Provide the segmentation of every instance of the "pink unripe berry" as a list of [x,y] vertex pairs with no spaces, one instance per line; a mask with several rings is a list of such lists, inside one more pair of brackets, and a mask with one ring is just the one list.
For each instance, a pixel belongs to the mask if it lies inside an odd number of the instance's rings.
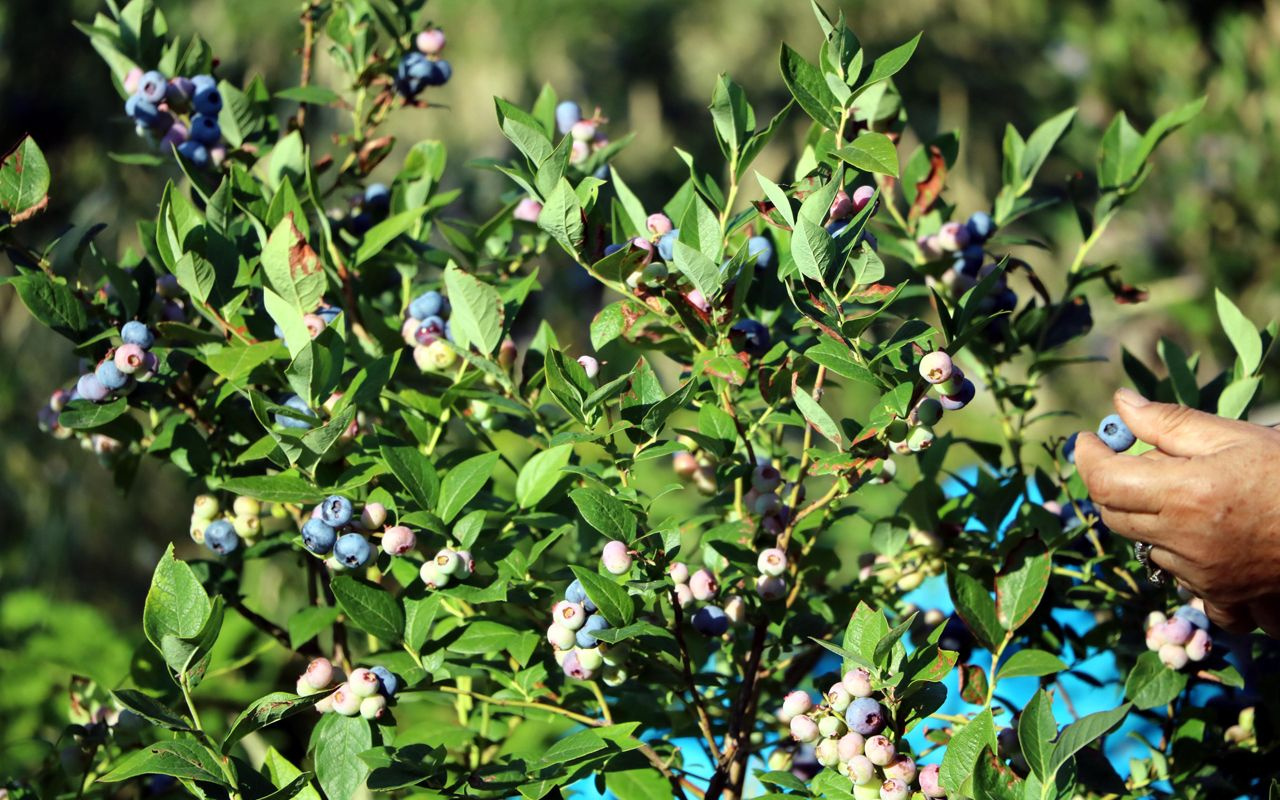
[[967,228],[959,222],[948,222],[941,226],[936,235],[939,248],[944,251],[950,252],[962,249],[968,245],[969,239]]
[[767,601],[777,600],[785,596],[787,591],[787,586],[785,578],[781,577],[772,577],[763,575],[756,578],[755,588],[758,596]]
[[518,354],[518,349],[514,340],[508,338],[503,340],[500,346],[498,354],[498,363],[505,369],[509,369],[513,366]]
[[448,585],[450,578],[440,571],[434,560],[428,560],[423,563],[419,574],[422,581],[428,588],[433,589],[443,588]]
[[842,685],[856,698],[871,697],[872,689],[869,672],[865,669],[860,667],[849,671],[842,677]]
[[940,767],[936,764],[930,764],[921,768],[918,775],[919,787],[922,793],[929,798],[946,798],[946,793],[940,782]]
[[413,549],[416,545],[416,537],[412,530],[405,526],[394,526],[387,529],[383,536],[382,545],[385,552],[395,556],[401,556]]
[[894,745],[885,735],[876,735],[867,739],[864,748],[864,753],[869,760],[877,766],[885,766],[892,762],[897,753]]
[[689,585],[693,596],[698,601],[706,602],[714,598],[718,590],[718,582],[707,569],[700,569],[692,575]]
[[375,720],[381,717],[385,712],[387,705],[387,701],[385,697],[380,695],[375,695],[364,698],[361,702],[359,710],[361,717],[367,720]]
[[592,356],[584,355],[577,359],[578,363],[582,366],[586,373],[588,379],[593,379],[598,375],[600,366],[598,360]]
[[332,706],[334,711],[343,716],[356,716],[359,712],[362,696],[356,694],[349,685],[344,683],[332,694]]
[[781,476],[777,469],[769,465],[760,465],[755,468],[752,475],[752,487],[757,491],[763,493],[774,492],[782,483]]
[[543,208],[542,204],[531,198],[524,198],[517,205],[513,213],[514,219],[525,222],[536,223]]
[[386,507],[380,503],[374,502],[365,504],[361,514],[360,521],[361,526],[366,530],[371,531],[379,529],[385,524],[388,514]]
[[315,314],[307,314],[303,316],[303,322],[307,329],[310,337],[314,339],[325,329],[326,323],[323,318]]
[[911,757],[903,753],[898,753],[883,769],[884,776],[889,779],[895,779],[909,785],[917,778],[917,766]]
[[406,345],[413,347],[419,344],[417,340],[417,332],[421,326],[421,322],[409,316],[402,324],[401,333],[402,339]]
[[315,705],[316,711],[321,714],[332,712],[334,710],[333,703],[334,703],[332,693],[320,699]]
[[700,311],[705,313],[709,311],[709,304],[702,292],[696,288],[686,293],[685,297],[689,304]]
[[855,786],[866,786],[872,783],[876,776],[875,765],[864,755],[858,755],[846,761],[848,776]]
[[829,209],[829,216],[831,220],[839,220],[848,218],[854,213],[854,205],[852,200],[848,194],[842,189],[836,193]]
[[1177,645],[1184,645],[1191,639],[1193,628],[1189,621],[1180,617],[1176,617],[1163,623],[1163,634],[1165,639],[1168,644]]
[[678,585],[686,584],[690,578],[690,574],[688,566],[681,562],[674,562],[668,566],[668,574],[674,583]]
[[474,573],[475,569],[475,563],[474,558],[469,550],[458,550],[456,553],[458,557],[458,568],[455,574],[459,579],[464,579]]
[[951,378],[954,370],[952,360],[948,354],[942,351],[933,351],[923,357],[919,365],[919,373],[927,381],[932,384],[941,384]]
[[568,601],[559,601],[553,608],[553,617],[556,622],[572,631],[578,631],[585,623],[587,615],[582,605]]
[[1175,670],[1179,670],[1185,667],[1189,660],[1189,656],[1186,648],[1182,646],[1170,644],[1165,644],[1159,648],[1158,655],[1162,663],[1168,667]]
[[443,51],[446,45],[446,35],[442,29],[436,28],[420,32],[415,38],[415,45],[419,52],[428,55],[436,55]]
[[1190,661],[1195,662],[1199,662],[1205,660],[1212,651],[1212,639],[1206,630],[1200,629],[1196,629],[1187,643],[1185,647],[1187,655]]
[[615,575],[622,575],[630,570],[632,563],[632,557],[625,542],[617,540],[612,540],[605,545],[602,556],[602,562],[608,572]]
[[803,743],[814,743],[819,737],[818,725],[807,715],[801,714],[792,718],[789,724],[790,732],[794,740]]
[[593,672],[582,664],[577,650],[573,650],[568,652],[563,661],[562,667],[566,675],[571,678],[579,680],[588,680],[593,676]]
[[805,714],[813,708],[813,702],[808,693],[803,691],[793,691],[785,696],[779,718],[787,722],[799,715]]
[[757,567],[761,574],[770,577],[776,577],[785,573],[788,563],[786,555],[784,551],[776,547],[763,550],[759,555],[757,561]]
[[678,477],[686,479],[690,478],[698,469],[698,463],[696,458],[692,454],[687,451],[678,451],[673,456],[673,468]]
[[576,636],[575,632],[562,625],[557,622],[553,622],[549,627],[547,633],[547,639],[556,649],[563,650],[572,649],[576,643]]
[[334,676],[333,664],[326,658],[322,657],[313,660],[309,663],[301,679],[314,689],[323,689],[329,686]]
[[862,211],[875,195],[875,187],[864,185],[856,188],[852,195],[852,199],[855,212]]
[[371,696],[379,692],[380,682],[376,674],[367,668],[357,668],[349,675],[346,684],[352,693],[361,698]]
[[591,142],[595,138],[597,130],[596,124],[590,120],[580,120],[571,127],[570,134],[575,141],[585,143]]
[[1164,623],[1160,623],[1146,630],[1145,637],[1146,648],[1151,651],[1157,651],[1168,642],[1164,636]]
[[865,737],[858,733],[852,731],[847,733],[839,739],[839,754],[842,761],[850,761],[856,757],[864,755]]
[[137,92],[138,86],[144,73],[142,69],[134,67],[127,73],[122,82],[127,93],[131,95]]
[[144,368],[147,362],[147,352],[135,344],[122,344],[115,352],[113,360],[117,368],[125,374],[132,374]]
[[917,244],[925,261],[935,261],[941,257],[942,251],[936,236],[931,235],[929,236],[922,236],[917,239]]
[[647,218],[646,225],[649,232],[656,236],[660,236],[670,232],[673,228],[673,224],[669,217],[663,213],[654,213]]
[[909,796],[909,790],[907,786],[903,781],[891,778],[883,782],[880,789],[880,796],[881,800],[906,800]]
[[687,583],[679,583],[674,588],[677,600],[681,607],[690,607],[694,602],[694,597]]
[[824,739],[818,743],[815,749],[815,757],[819,763],[826,767],[836,767],[840,762],[837,739]]

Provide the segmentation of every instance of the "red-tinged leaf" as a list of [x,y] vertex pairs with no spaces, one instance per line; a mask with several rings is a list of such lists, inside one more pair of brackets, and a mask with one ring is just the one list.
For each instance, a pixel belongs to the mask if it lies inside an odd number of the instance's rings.
[[917,218],[927,212],[929,208],[941,193],[947,172],[946,160],[940,148],[936,145],[929,145],[929,152],[930,169],[926,176],[916,184],[916,199],[910,211],[910,217]]
[[960,695],[965,702],[975,705],[985,705],[989,684],[986,674],[982,667],[974,664],[962,664],[960,668],[959,679]]
[[881,300],[896,291],[898,287],[879,283],[862,286],[850,296],[852,300],[863,303],[873,303]]

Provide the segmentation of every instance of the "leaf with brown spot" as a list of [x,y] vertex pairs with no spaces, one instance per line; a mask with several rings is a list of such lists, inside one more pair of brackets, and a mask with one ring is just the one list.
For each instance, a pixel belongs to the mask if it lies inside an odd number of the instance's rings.
[[321,260],[297,227],[291,212],[281,221],[270,235],[262,254],[263,271],[269,285],[277,294],[304,314],[312,311],[318,306],[326,287],[326,280]]
[[916,183],[916,199],[910,211],[910,218],[917,218],[927,212],[929,208],[941,193],[947,172],[946,160],[940,148],[936,145],[929,145],[929,156],[930,169],[924,178]]
[[32,217],[47,207],[50,182],[50,171],[43,153],[30,136],[25,136],[0,162],[0,209],[9,214],[9,223],[16,225]]
[[984,705],[989,687],[989,683],[985,672],[981,666],[972,664],[961,664],[959,670],[959,688],[961,698],[972,705]]

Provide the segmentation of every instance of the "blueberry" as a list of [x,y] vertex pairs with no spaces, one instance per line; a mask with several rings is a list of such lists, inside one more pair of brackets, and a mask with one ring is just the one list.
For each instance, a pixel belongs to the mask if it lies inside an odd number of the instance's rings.
[[318,418],[313,410],[299,396],[295,395],[288,398],[283,405],[311,419],[312,422],[279,413],[275,415],[275,423],[283,427],[301,429],[308,429],[312,427],[314,422],[318,422]]
[[193,140],[187,140],[177,147],[178,154],[189,161],[198,168],[202,169],[207,167],[210,163],[210,156],[208,148],[204,145]]
[[556,106],[555,115],[557,129],[560,134],[568,134],[574,125],[582,119],[581,109],[577,103],[572,101],[563,101]]
[[852,702],[848,708],[845,715],[847,723],[851,730],[864,736],[871,736],[877,734],[884,729],[886,722],[884,712],[878,701],[871,697],[859,697]]
[[670,262],[674,261],[674,246],[678,238],[679,228],[670,231],[660,237],[657,243],[658,254],[663,261]]
[[575,579],[567,588],[564,594],[564,599],[572,603],[583,604],[586,600],[586,596],[585,591],[579,579]]
[[302,532],[303,545],[310,551],[318,555],[327,555],[332,551],[336,538],[336,532],[333,527],[319,519],[311,518],[303,525]]
[[210,75],[195,76],[192,80],[194,87],[192,102],[194,108],[197,113],[216,117],[223,107],[223,102],[215,81]]
[[127,115],[137,123],[147,128],[152,128],[158,126],[164,116],[155,104],[146,100],[139,95],[134,95],[126,101],[125,110]]
[[763,236],[754,236],[748,240],[747,244],[749,257],[754,257],[757,269],[769,266],[773,260],[774,253],[774,249],[770,240]]
[[752,356],[759,357],[767,353],[771,343],[769,331],[762,323],[751,319],[744,319],[734,324],[730,331],[730,343],[737,350]]
[[109,390],[113,391],[121,389],[125,386],[129,379],[128,375],[121,371],[112,360],[103,360],[96,369],[94,375],[103,386]]
[[1112,414],[1103,419],[1099,426],[1097,433],[1104,443],[1115,452],[1123,452],[1135,445],[1136,437],[1118,414]]
[[154,336],[144,323],[135,320],[128,322],[120,328],[121,339],[127,344],[133,344],[148,350],[154,343]]
[[600,614],[593,614],[586,619],[582,627],[577,631],[576,638],[577,645],[582,648],[591,648],[597,646],[599,640],[594,636],[594,632],[606,629],[610,627],[607,621]]
[[139,80],[136,93],[141,98],[152,104],[158,104],[166,98],[167,81],[164,75],[158,71],[152,70],[143,74]]
[[607,257],[623,249],[626,246],[623,244],[609,244],[604,249],[604,255]]
[[319,516],[321,520],[332,527],[337,528],[347,524],[351,519],[353,511],[352,504],[348,498],[337,495],[333,495],[326,498],[321,505]]
[[723,610],[717,606],[709,605],[700,609],[694,614],[692,622],[694,629],[705,636],[714,637],[719,636],[725,633],[729,626],[729,621]]
[[953,411],[962,409],[970,403],[974,398],[976,393],[976,389],[973,383],[966,378],[960,385],[955,393],[943,396],[939,401],[943,409],[947,411]]
[[94,373],[86,373],[79,378],[77,383],[76,390],[79,396],[94,403],[105,401],[110,393],[109,389],[101,383]]
[[451,78],[453,73],[450,62],[445,59],[434,62],[435,69],[432,75],[428,79],[429,85],[437,86],[441,86],[447,83]]
[[788,562],[785,552],[778,548],[769,548],[758,553],[757,566],[761,574],[771,577],[781,576],[786,570]]
[[442,337],[445,333],[445,321],[438,316],[431,315],[422,319],[420,325],[414,330],[414,339],[417,344],[428,345]]
[[372,552],[370,544],[364,536],[358,533],[347,533],[338,538],[334,546],[334,554],[338,561],[347,568],[352,569],[362,567],[369,559]]
[[945,351],[931,351],[922,358],[918,368],[919,374],[931,384],[940,384],[949,380],[952,376],[954,367],[952,359]]
[[190,138],[209,147],[216,144],[221,140],[221,130],[215,115],[197,114],[191,118]]
[[389,698],[395,695],[399,686],[399,679],[385,667],[381,666],[373,666],[370,671],[377,676],[380,686],[380,690],[382,694]]
[[970,278],[976,278],[983,265],[985,253],[981,245],[970,245],[957,253],[952,266],[960,274]]
[[1065,441],[1062,447],[1063,456],[1068,463],[1074,464],[1075,460],[1075,451],[1078,433],[1072,433]]
[[1187,620],[1194,627],[1201,630],[1207,630],[1209,627],[1209,620],[1206,614],[1202,611],[1192,606],[1187,605],[1179,608],[1174,612],[1174,617]]
[[990,215],[985,212],[979,211],[971,215],[966,223],[967,228],[970,240],[980,243],[985,241],[991,236],[994,231],[994,223]]
[[224,556],[236,550],[240,543],[240,539],[231,523],[225,520],[215,520],[206,527],[204,535],[204,544],[211,550],[219,555]]
[[438,317],[446,312],[446,300],[440,292],[433,290],[429,290],[418,296],[410,303],[409,314],[413,319],[424,320],[430,317]]
[[367,207],[382,211],[388,210],[390,203],[390,192],[387,186],[381,183],[375,183],[369,185],[365,190],[363,196],[363,205]]
[[619,540],[612,540],[605,545],[602,556],[602,562],[608,572],[615,575],[620,575],[629,571],[633,560],[626,543]]

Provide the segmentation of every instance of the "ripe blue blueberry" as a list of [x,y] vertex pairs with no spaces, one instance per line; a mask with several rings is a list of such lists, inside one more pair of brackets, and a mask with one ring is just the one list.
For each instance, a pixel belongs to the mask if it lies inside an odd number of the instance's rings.
[[211,550],[219,555],[224,556],[236,550],[240,542],[240,537],[236,534],[233,524],[226,520],[215,520],[206,527],[204,537],[204,544]]
[[556,106],[555,115],[557,129],[561,135],[568,134],[574,125],[582,119],[581,109],[577,103],[572,101],[563,101]]
[[94,373],[99,382],[110,391],[122,389],[128,381],[129,377],[118,368],[112,360],[105,360],[99,364]]
[[154,103],[146,100],[139,95],[134,95],[126,101],[125,110],[127,115],[137,123],[147,128],[157,127],[165,116]]
[[1063,456],[1068,463],[1074,464],[1075,460],[1075,451],[1078,433],[1072,433],[1065,441],[1062,448]]
[[585,648],[589,648],[596,647],[599,641],[595,636],[594,632],[606,629],[610,627],[607,621],[599,614],[593,614],[586,619],[582,627],[577,631],[576,640],[578,647]]
[[877,734],[884,729],[886,722],[884,712],[878,701],[870,697],[859,697],[852,702],[845,713],[846,722],[851,730],[864,736],[871,736]]
[[964,379],[955,393],[942,396],[939,401],[945,411],[954,411],[962,409],[970,403],[974,398],[976,393],[976,389],[973,383],[969,379]]
[[418,320],[424,320],[430,317],[439,317],[445,310],[445,299],[439,291],[429,290],[418,296],[409,305],[409,316]]
[[661,259],[666,262],[672,262],[674,258],[674,247],[678,238],[679,228],[670,231],[660,237],[657,243],[657,250]]
[[193,107],[197,113],[216,117],[223,107],[223,101],[212,76],[202,75],[192,78],[194,89],[192,100]]
[[971,245],[958,252],[953,262],[953,270],[967,277],[976,278],[984,262],[985,254],[982,245]]
[[138,82],[136,94],[143,99],[152,104],[158,104],[166,99],[167,80],[164,75],[158,71],[152,70],[143,74]]
[[693,616],[692,624],[699,633],[711,637],[719,636],[725,633],[729,626],[729,619],[720,607],[712,605],[701,607]]
[[966,223],[966,227],[971,241],[980,243],[986,241],[994,231],[994,221],[988,213],[982,211],[978,211],[971,215]]
[[93,373],[86,373],[79,378],[76,387],[76,391],[80,397],[95,403],[101,402],[107,398],[110,392]]
[[363,196],[363,204],[367,207],[382,211],[389,209],[390,199],[390,193],[388,188],[385,184],[379,183],[375,183],[369,185],[365,190]]
[[319,515],[321,520],[332,527],[337,528],[347,524],[351,519],[353,511],[351,500],[343,496],[333,495],[326,498],[321,505]]
[[334,528],[319,519],[311,518],[304,524],[301,533],[304,545],[309,551],[318,555],[328,555],[332,550],[337,537]]
[[1202,611],[1192,606],[1184,605],[1176,610],[1174,614],[1175,618],[1185,619],[1194,627],[1201,630],[1207,630],[1209,626],[1209,620],[1206,614]]
[[363,566],[370,558],[372,550],[368,540],[362,535],[358,533],[348,533],[338,538],[334,546],[334,556],[345,568],[354,569]]
[[1136,437],[1118,414],[1112,414],[1103,419],[1099,426],[1097,433],[1104,443],[1115,452],[1123,452],[1135,445]]
[[373,666],[370,671],[377,676],[380,686],[380,690],[382,694],[389,698],[395,695],[399,685],[399,679],[385,667],[381,666]]
[[427,78],[428,84],[434,86],[441,86],[447,83],[452,77],[452,68],[450,63],[446,60],[439,60],[431,63],[433,63],[435,67],[434,71]]
[[283,427],[301,429],[310,429],[318,419],[314,411],[308,406],[304,400],[296,395],[292,395],[282,405],[312,420],[308,421],[279,413],[275,414],[275,423]]
[[771,344],[769,331],[761,322],[751,319],[744,319],[734,324],[730,331],[730,343],[736,350],[758,357],[767,353]]
[[210,163],[210,154],[208,149],[205,145],[193,140],[188,140],[179,145],[177,148],[179,155],[186,159],[196,167],[202,169],[207,167]]
[[221,138],[221,130],[215,115],[198,114],[191,117],[190,138],[207,146],[217,145]]
[[154,336],[144,323],[136,320],[128,322],[120,328],[120,335],[123,341],[127,344],[135,344],[144,349],[149,349],[154,343]]
[[774,253],[774,249],[770,240],[763,236],[754,236],[749,239],[747,244],[749,257],[754,257],[757,268],[761,268],[769,266],[773,259]]

